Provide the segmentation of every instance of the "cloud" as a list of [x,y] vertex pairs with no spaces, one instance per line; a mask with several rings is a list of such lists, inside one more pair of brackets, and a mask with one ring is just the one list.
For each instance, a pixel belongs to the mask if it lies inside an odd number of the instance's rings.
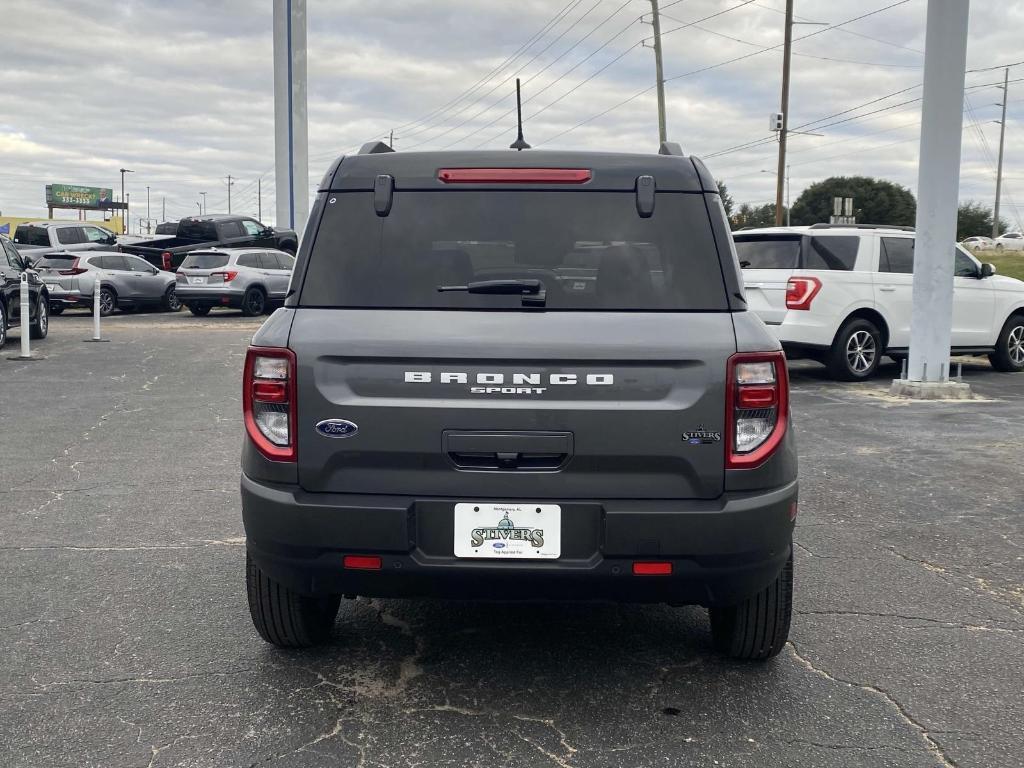
[[[226,208],[228,173],[238,180],[231,193],[234,210],[256,213],[256,179],[262,177],[264,219],[273,220],[273,94],[271,2],[133,0],[118,8],[94,1],[8,0],[2,60],[7,97],[0,135],[0,209],[9,214],[41,215],[45,183],[68,182],[120,187],[117,168],[129,167],[134,216],[144,215],[145,185],[174,218],[190,213],[204,191],[211,211]],[[345,0],[308,0],[310,179],[314,185],[335,155],[395,130],[398,149],[505,148],[515,136],[513,77],[523,78],[527,140],[545,148],[653,152],[657,138],[653,55],[642,43],[652,32],[639,18],[650,6],[642,0],[390,0],[384,4]],[[791,121],[823,136],[794,136],[789,144],[792,192],[828,175],[860,173],[881,176],[915,188],[919,121],[924,39],[925,0],[913,0],[838,29],[800,24],[794,49]],[[767,121],[779,102],[781,53],[769,48],[782,42],[782,0],[662,0],[669,133],[728,183],[736,201],[764,202],[774,198],[775,144],[769,140],[730,150],[769,137]],[[961,197],[992,203],[995,165],[1000,71],[968,73],[970,111],[965,114]],[[1020,59],[1017,37],[1024,24],[1024,1],[973,4],[968,59],[971,69]],[[1024,204],[1022,134],[1023,82],[1011,86],[1006,153],[1007,190]],[[885,6],[885,0],[804,0],[798,9],[803,20],[835,24]],[[908,92],[868,105],[874,99],[910,87]]]

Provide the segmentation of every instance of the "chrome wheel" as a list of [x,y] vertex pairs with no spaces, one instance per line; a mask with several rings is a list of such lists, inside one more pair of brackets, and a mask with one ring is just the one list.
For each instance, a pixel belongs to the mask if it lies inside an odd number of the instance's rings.
[[172,312],[176,312],[180,310],[182,305],[176,294],[175,286],[171,286],[168,290],[166,298],[166,305],[168,310]]
[[1019,325],[1012,328],[1009,333],[1007,339],[1007,347],[1008,355],[1013,364],[1017,366],[1024,365],[1024,325]]
[[48,302],[41,299],[39,300],[37,312],[37,324],[40,337],[46,337],[48,330],[48,318],[49,314],[48,307]]
[[869,371],[873,367],[877,354],[877,349],[874,337],[867,330],[858,330],[849,337],[846,347],[846,356],[849,369],[856,374],[863,374]]
[[115,305],[115,300],[112,293],[105,289],[101,289],[100,298],[100,309],[101,315],[107,315],[113,312]]

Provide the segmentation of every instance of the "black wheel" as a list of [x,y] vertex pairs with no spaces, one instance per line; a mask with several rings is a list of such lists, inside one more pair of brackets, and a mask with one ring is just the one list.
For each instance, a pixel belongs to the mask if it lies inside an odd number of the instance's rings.
[[1005,249],[1002,243],[998,243],[994,246],[997,251],[1001,251]]
[[281,250],[286,252],[295,257],[297,250],[297,243],[291,242],[290,241],[285,243],[281,245]]
[[4,304],[0,301],[0,348],[2,348],[6,342],[7,332],[7,317],[6,308]]
[[1024,371],[1024,315],[1015,315],[1007,320],[998,338],[995,351],[989,355],[990,362],[996,370],[1004,372],[1019,372]]
[[260,636],[267,642],[282,648],[307,648],[324,642],[329,636],[336,617],[340,602],[340,595],[306,596],[293,591],[264,574],[247,553],[246,574],[248,602],[253,623]]
[[176,289],[174,285],[170,285],[167,289],[163,297],[161,304],[164,311],[172,312],[176,312],[180,311],[182,305],[176,294]]
[[191,313],[196,316],[205,316],[209,314],[212,308],[211,305],[205,304],[187,304],[188,308]]
[[64,304],[55,303],[51,303],[49,307],[51,317],[52,316],[59,316],[64,312],[65,308]]
[[862,318],[853,318],[845,323],[840,329],[826,359],[826,365],[833,379],[848,381],[859,381],[869,379],[875,372],[883,352],[880,332],[872,322]]
[[242,301],[242,313],[246,316],[259,316],[265,311],[266,305],[266,297],[263,291],[258,288],[249,288],[244,295]]
[[792,551],[789,558],[776,580],[752,597],[735,606],[714,607],[709,610],[714,645],[719,652],[737,659],[763,661],[775,656],[782,650],[788,637],[792,612],[793,574]]
[[30,324],[30,338],[38,340],[45,339],[48,334],[49,312],[49,302],[43,297],[39,297],[37,305],[37,309],[36,320]]
[[110,316],[117,307],[117,300],[116,295],[112,289],[105,287],[101,287],[100,294],[100,317]]

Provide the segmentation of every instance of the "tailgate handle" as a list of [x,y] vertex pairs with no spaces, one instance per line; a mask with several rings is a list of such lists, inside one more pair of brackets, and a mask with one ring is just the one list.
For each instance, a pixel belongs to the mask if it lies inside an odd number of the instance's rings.
[[572,434],[549,432],[461,432],[445,431],[444,436],[444,451],[450,462],[461,469],[504,471],[554,471],[563,467],[572,456]]

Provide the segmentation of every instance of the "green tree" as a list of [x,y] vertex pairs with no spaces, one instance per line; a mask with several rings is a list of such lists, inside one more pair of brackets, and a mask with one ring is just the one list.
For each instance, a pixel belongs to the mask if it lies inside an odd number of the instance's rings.
[[770,203],[758,206],[753,206],[744,202],[738,209],[734,215],[729,218],[734,231],[739,229],[761,227],[770,227],[775,225],[775,203]]
[[854,201],[854,213],[858,223],[882,224],[901,226],[911,226],[915,225],[916,200],[908,189],[887,180],[858,176],[848,177],[832,177],[812,184],[803,191],[793,205],[791,215],[793,225],[809,225],[828,221],[833,211],[833,197],[852,197]]
[[[958,210],[956,239],[960,241],[968,237],[980,235],[985,236],[991,236],[993,221],[993,210],[978,201],[966,201],[959,205]],[[1007,221],[1000,218],[1000,232],[1006,232],[1008,227]]]
[[731,219],[734,207],[734,200],[730,194],[726,185],[722,180],[716,180],[717,185],[722,203],[727,216]]

